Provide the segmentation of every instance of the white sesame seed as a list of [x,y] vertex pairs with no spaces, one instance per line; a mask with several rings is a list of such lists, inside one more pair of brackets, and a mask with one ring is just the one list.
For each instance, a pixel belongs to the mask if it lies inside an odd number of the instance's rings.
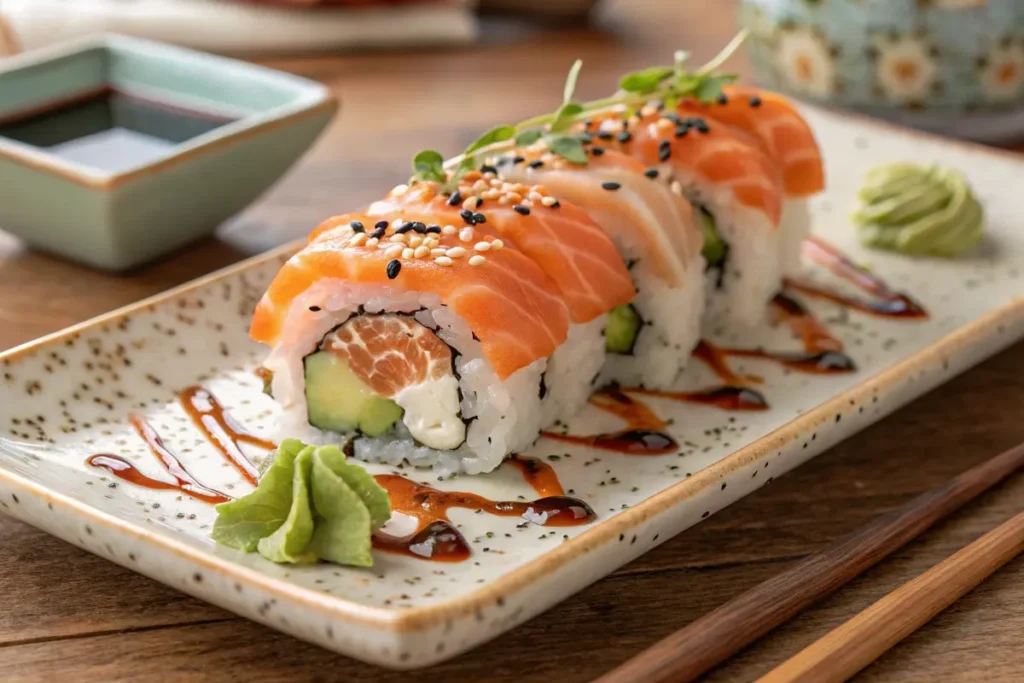
[[453,235],[458,232],[457,228],[453,225],[445,225],[442,229],[442,234],[447,235]]
[[670,191],[679,195],[683,195],[683,189],[681,183],[678,181],[673,181],[670,185]]
[[474,245],[474,249],[479,252],[485,252],[491,248],[491,244],[488,242],[479,242]]
[[399,233],[390,236],[389,241],[395,243],[406,243],[408,239],[406,233]]
[[453,263],[452,259],[446,256],[439,256],[434,259],[434,263],[440,266],[445,266],[443,267],[451,266]]
[[520,204],[528,208],[532,208],[534,206],[534,202],[530,199],[524,199]]
[[373,247],[377,246],[379,242],[379,238],[368,238],[365,243],[367,247]]
[[397,257],[398,255],[402,254],[403,250],[403,246],[395,244],[389,247],[385,250],[385,255],[391,258]]
[[502,249],[504,245],[503,241],[499,239],[496,239],[491,242],[491,249],[497,251]]
[[388,242],[381,242],[377,244],[377,248],[380,250],[385,250],[391,247],[392,246],[402,246],[400,245],[394,245]]
[[421,235],[414,234],[409,237],[408,243],[410,247],[415,248],[421,245],[424,239]]
[[473,192],[477,193],[487,189],[489,187],[489,183],[481,179],[473,183],[472,188]]
[[655,125],[656,130],[660,132],[664,132],[670,129],[674,128],[675,124],[671,121],[664,118],[660,118]]
[[544,163],[550,163],[554,161],[555,157],[551,152],[547,152],[540,156],[540,160]]
[[421,245],[415,248],[414,257],[418,259],[424,258],[430,255],[431,251],[426,245]]
[[447,256],[453,258],[460,258],[466,255],[466,249],[460,246],[456,246],[447,250],[446,253]]
[[539,192],[531,191],[528,195],[528,199],[535,202],[540,201],[543,197]]
[[402,258],[408,260],[414,258],[414,249],[410,248],[405,248],[401,253]]
[[435,236],[430,236],[423,241],[422,246],[426,246],[429,249],[435,248],[439,245],[439,241]]
[[479,205],[479,199],[475,196],[471,196],[464,201],[461,208],[472,211],[476,209]]
[[512,203],[509,198],[508,195],[502,195],[498,200],[499,205],[508,205],[508,204]]
[[646,117],[653,116],[658,111],[657,108],[651,105],[647,105],[642,108],[640,112],[642,116]]
[[462,229],[459,233],[459,237],[462,242],[471,242],[474,238],[475,234],[473,228],[467,227]]
[[447,249],[443,248],[432,248],[430,251],[430,255],[434,257],[447,255],[446,254]]
[[367,241],[366,233],[357,233],[350,239],[349,244],[353,246],[359,246],[363,244]]
[[499,191],[493,188],[488,190],[481,194],[481,197],[486,200],[493,200],[498,199],[499,195]]
[[489,171],[483,174],[483,178],[488,179],[492,179],[496,178],[496,174],[493,171]]
[[550,196],[546,196],[541,199],[542,205],[549,207],[553,206],[558,200],[554,197]]
[[396,195],[401,195],[408,191],[409,187],[405,184],[399,184],[393,188],[391,194]]
[[470,257],[468,261],[469,265],[474,266],[478,266],[484,263],[486,259],[484,256],[477,254]]
[[540,184],[538,184],[529,189],[533,192],[538,193],[542,195],[546,195],[550,192],[546,187]]
[[504,196],[507,197],[510,202],[515,203],[519,203],[523,199],[522,195],[517,192],[510,192]]

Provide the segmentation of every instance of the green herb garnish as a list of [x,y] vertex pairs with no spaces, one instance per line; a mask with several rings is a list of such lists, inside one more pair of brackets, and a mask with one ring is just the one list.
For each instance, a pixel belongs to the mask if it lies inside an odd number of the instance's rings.
[[534,117],[513,125],[501,125],[491,129],[467,147],[459,157],[439,165],[440,153],[430,150],[418,153],[414,160],[415,180],[436,181],[442,185],[442,191],[450,192],[466,172],[476,167],[478,158],[482,153],[492,154],[512,140],[516,146],[528,146],[543,138],[552,152],[575,164],[585,165],[588,160],[581,138],[569,133],[573,125],[597,113],[622,109],[637,110],[652,102],[661,102],[674,107],[682,98],[691,97],[702,102],[712,102],[721,94],[723,86],[738,79],[735,74],[718,74],[714,72],[734,53],[747,37],[747,31],[742,31],[712,60],[695,71],[689,71],[684,67],[689,55],[686,51],[676,51],[672,66],[654,66],[626,74],[619,79],[619,91],[612,96],[584,103],[572,102],[582,62],[577,59],[570,68],[563,90],[563,102],[554,112]]

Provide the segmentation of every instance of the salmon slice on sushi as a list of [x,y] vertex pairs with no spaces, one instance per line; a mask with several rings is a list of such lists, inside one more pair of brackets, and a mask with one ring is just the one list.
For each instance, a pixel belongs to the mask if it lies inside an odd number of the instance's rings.
[[673,190],[690,199],[704,238],[703,254],[707,263],[708,321],[751,326],[763,321],[769,302],[781,287],[782,271],[780,223],[783,197],[781,178],[775,163],[757,146],[725,125],[708,117],[682,118],[674,112],[664,112],[652,106],[635,115],[607,114],[590,122],[585,130],[588,135],[640,161]]
[[784,273],[790,273],[799,269],[800,249],[803,241],[810,232],[810,217],[807,204],[807,199],[825,189],[825,175],[821,152],[810,126],[789,100],[778,94],[743,85],[725,85],[721,95],[712,103],[705,103],[689,98],[683,100],[676,108],[676,113],[683,117],[708,116],[746,135],[774,161],[781,174],[785,197],[780,223],[782,234],[780,242]]
[[637,295],[633,301],[613,309],[605,338],[606,359],[600,379],[602,384],[613,383],[666,390],[674,384],[700,338],[700,323],[704,308],[704,261],[701,255],[702,235],[694,223],[690,202],[657,180],[657,175],[637,160],[592,141],[586,146],[587,164],[574,163],[550,153],[544,141],[509,151],[491,160],[505,178],[522,183],[537,183],[560,200],[580,206],[609,237],[628,266]]
[[456,227],[460,245],[454,253],[489,254],[494,240],[509,245],[535,262],[549,276],[569,309],[570,321],[567,339],[551,356],[543,373],[541,402],[546,426],[569,419],[585,404],[604,363],[605,336],[611,310],[628,305],[636,295],[629,273],[611,241],[581,208],[550,195],[544,187],[510,182],[499,177],[496,170],[485,166],[483,171],[468,171],[448,192],[442,192],[437,183],[421,181],[369,206],[368,213],[375,219],[424,223],[431,221]]
[[570,312],[557,286],[529,256],[488,236],[479,241],[489,244],[487,252],[470,254],[455,227],[439,222],[405,228],[364,214],[349,214],[326,221],[314,234],[306,246],[286,262],[257,306],[250,331],[252,337],[272,348],[263,366],[271,373],[270,392],[284,409],[279,434],[313,443],[338,443],[351,438],[356,457],[396,464],[405,460],[417,466],[433,466],[439,474],[487,472],[498,466],[506,455],[530,445],[537,438],[542,420],[543,377],[549,357],[567,340]]

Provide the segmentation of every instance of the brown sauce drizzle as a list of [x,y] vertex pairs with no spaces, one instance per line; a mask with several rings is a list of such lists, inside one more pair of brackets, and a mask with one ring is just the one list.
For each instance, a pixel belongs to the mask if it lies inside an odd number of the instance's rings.
[[145,442],[151,452],[161,463],[163,467],[173,478],[173,482],[152,478],[144,474],[125,458],[111,454],[95,454],[86,460],[88,465],[106,470],[118,478],[144,488],[162,490],[176,490],[197,500],[212,504],[227,502],[231,497],[202,485],[188,472],[175,455],[165,444],[160,436],[150,424],[137,414],[131,414],[128,419],[139,435]]
[[539,459],[513,454],[504,462],[519,470],[526,482],[531,486],[538,496],[544,497],[555,496],[564,496],[564,490],[555,471],[551,466]]
[[709,406],[731,411],[763,411],[769,408],[766,398],[760,392],[748,387],[738,386],[723,386],[697,391],[676,392],[634,388],[625,389],[621,391],[666,399]]
[[596,519],[596,514],[584,501],[562,495],[544,495],[563,489],[549,466],[533,459],[513,456],[512,462],[542,497],[532,502],[518,501],[494,501],[474,493],[440,490],[414,482],[402,476],[389,474],[378,475],[374,478],[388,493],[393,511],[414,517],[419,521],[417,531],[405,538],[377,534],[373,535],[373,547],[379,550],[442,562],[456,562],[466,560],[472,554],[469,544],[449,520],[447,513],[452,507],[479,510],[496,516],[533,518],[543,516],[542,526],[575,526],[588,523]]
[[178,400],[195,425],[231,465],[253,486],[257,484],[259,476],[258,471],[240,449],[239,444],[246,443],[267,450],[276,449],[276,444],[260,438],[245,431],[227,414],[225,409],[210,392],[200,386],[191,386],[178,393]]
[[622,390],[612,387],[598,391],[590,397],[589,402],[597,408],[615,415],[627,423],[627,428],[614,432],[581,436],[548,431],[542,432],[542,436],[555,440],[631,455],[642,456],[664,455],[678,450],[678,445],[673,438],[663,431],[666,425],[653,411],[642,402],[634,400]]
[[847,257],[826,242],[816,237],[808,237],[803,244],[803,253],[810,259],[826,268],[839,277],[853,284],[875,299],[867,300],[847,296],[830,290],[787,278],[784,285],[789,289],[813,297],[825,299],[865,313],[881,317],[924,319],[928,317],[928,312],[908,295],[891,289],[882,279],[865,269],[858,266]]

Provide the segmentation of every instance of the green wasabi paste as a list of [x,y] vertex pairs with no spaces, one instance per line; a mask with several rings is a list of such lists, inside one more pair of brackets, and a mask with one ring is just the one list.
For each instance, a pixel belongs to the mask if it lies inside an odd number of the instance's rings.
[[962,175],[955,171],[938,167],[905,163],[881,166],[870,171],[859,194],[863,205],[853,216],[860,240],[865,246],[916,255],[954,257],[976,246],[982,240],[984,223],[983,210]]

